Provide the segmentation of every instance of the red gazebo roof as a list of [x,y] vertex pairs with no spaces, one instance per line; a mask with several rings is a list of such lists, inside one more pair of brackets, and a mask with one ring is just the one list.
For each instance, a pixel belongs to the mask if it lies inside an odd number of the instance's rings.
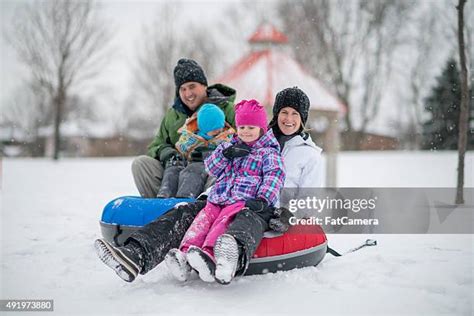
[[276,43],[283,44],[288,42],[286,35],[277,30],[273,25],[269,24],[262,24],[253,34],[248,41],[251,43]]
[[[237,101],[244,99],[256,99],[268,107],[272,107],[276,93],[287,87],[297,86],[304,91],[308,95],[311,104],[310,109],[337,111],[342,114],[346,112],[345,105],[334,95],[326,89],[320,81],[312,76],[296,61],[291,56],[280,50],[273,47],[258,50],[254,50],[242,58],[222,75],[218,81],[237,89]],[[272,26],[261,26],[249,39],[249,43],[259,43],[263,42],[280,43],[284,40],[287,41],[287,37]]]
[[[271,107],[277,93],[285,88],[297,86],[307,94],[311,103],[310,109],[336,111],[342,114],[346,112],[346,107],[337,97],[327,90],[319,80],[312,76],[294,59],[280,49],[275,49],[276,45],[269,45],[271,46],[262,47],[258,50],[254,49],[248,54],[239,60],[235,65],[230,68],[217,80],[237,90],[237,101],[245,99],[256,99],[266,106]],[[280,44],[288,41],[287,37],[273,26],[268,24],[265,24],[260,26],[250,38],[249,41],[256,49],[260,43]]]

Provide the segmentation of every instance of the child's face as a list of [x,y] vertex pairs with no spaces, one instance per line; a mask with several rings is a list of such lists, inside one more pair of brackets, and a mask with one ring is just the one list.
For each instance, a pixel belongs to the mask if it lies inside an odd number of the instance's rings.
[[238,136],[243,142],[248,143],[252,142],[256,140],[260,137],[260,127],[248,125],[237,126],[237,134]]
[[208,136],[213,137],[219,135],[223,130],[223,128],[219,129],[218,129],[210,131],[207,134]]

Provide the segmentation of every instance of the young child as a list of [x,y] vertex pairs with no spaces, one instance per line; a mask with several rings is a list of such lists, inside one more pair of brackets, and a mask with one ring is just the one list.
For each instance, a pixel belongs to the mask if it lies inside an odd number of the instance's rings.
[[271,130],[267,131],[267,121],[265,109],[255,100],[244,100],[237,104],[235,118],[237,129],[237,135],[228,143],[222,143],[217,148],[205,161],[206,170],[217,179],[209,194],[206,206],[199,213],[183,238],[179,249],[170,249],[165,261],[171,272],[178,280],[185,281],[193,268],[198,272],[201,279],[207,282],[214,282],[215,262],[213,248],[217,238],[224,233],[236,214],[245,206],[245,202],[254,199],[273,206],[277,201],[285,179],[279,144]]
[[182,158],[181,160],[175,160],[172,164],[165,166],[161,186],[157,196],[161,198],[178,197],[197,197],[204,189],[206,181],[208,177],[204,167],[203,159],[213,151],[220,143],[230,141],[235,130],[226,122],[224,112],[217,106],[213,104],[207,103],[200,107],[196,114],[189,118],[185,123],[186,124],[177,131],[181,135],[175,146]]

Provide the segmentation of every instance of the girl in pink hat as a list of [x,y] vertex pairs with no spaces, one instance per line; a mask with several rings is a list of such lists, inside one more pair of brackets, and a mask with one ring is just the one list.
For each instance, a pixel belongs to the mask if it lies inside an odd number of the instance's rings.
[[215,150],[205,161],[205,167],[209,174],[217,179],[208,196],[207,204],[199,213],[186,233],[178,249],[171,249],[165,259],[167,265],[174,276],[181,281],[186,281],[193,267],[198,273],[201,279],[207,282],[214,282],[215,262],[213,248],[218,237],[224,233],[236,214],[245,207],[251,205],[257,205],[263,208],[274,205],[277,201],[285,179],[282,159],[280,155],[280,146],[271,129],[267,131],[267,119],[264,107],[256,100],[243,100],[235,106],[235,119],[237,132],[230,142],[220,144]]

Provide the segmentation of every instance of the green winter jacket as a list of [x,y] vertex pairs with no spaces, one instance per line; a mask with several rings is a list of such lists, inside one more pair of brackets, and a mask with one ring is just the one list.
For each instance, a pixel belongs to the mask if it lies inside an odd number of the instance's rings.
[[[173,154],[177,153],[175,145],[179,138],[178,129],[184,125],[186,119],[193,114],[181,101],[179,97],[177,97],[172,107],[166,113],[162,121],[158,132],[151,144],[148,147],[148,154],[149,156],[157,159],[163,163],[169,159]],[[223,110],[228,123],[235,127],[235,118],[234,105],[236,94],[235,90],[222,84],[214,84],[216,85],[209,86],[207,90],[208,98],[205,102],[215,104]]]

